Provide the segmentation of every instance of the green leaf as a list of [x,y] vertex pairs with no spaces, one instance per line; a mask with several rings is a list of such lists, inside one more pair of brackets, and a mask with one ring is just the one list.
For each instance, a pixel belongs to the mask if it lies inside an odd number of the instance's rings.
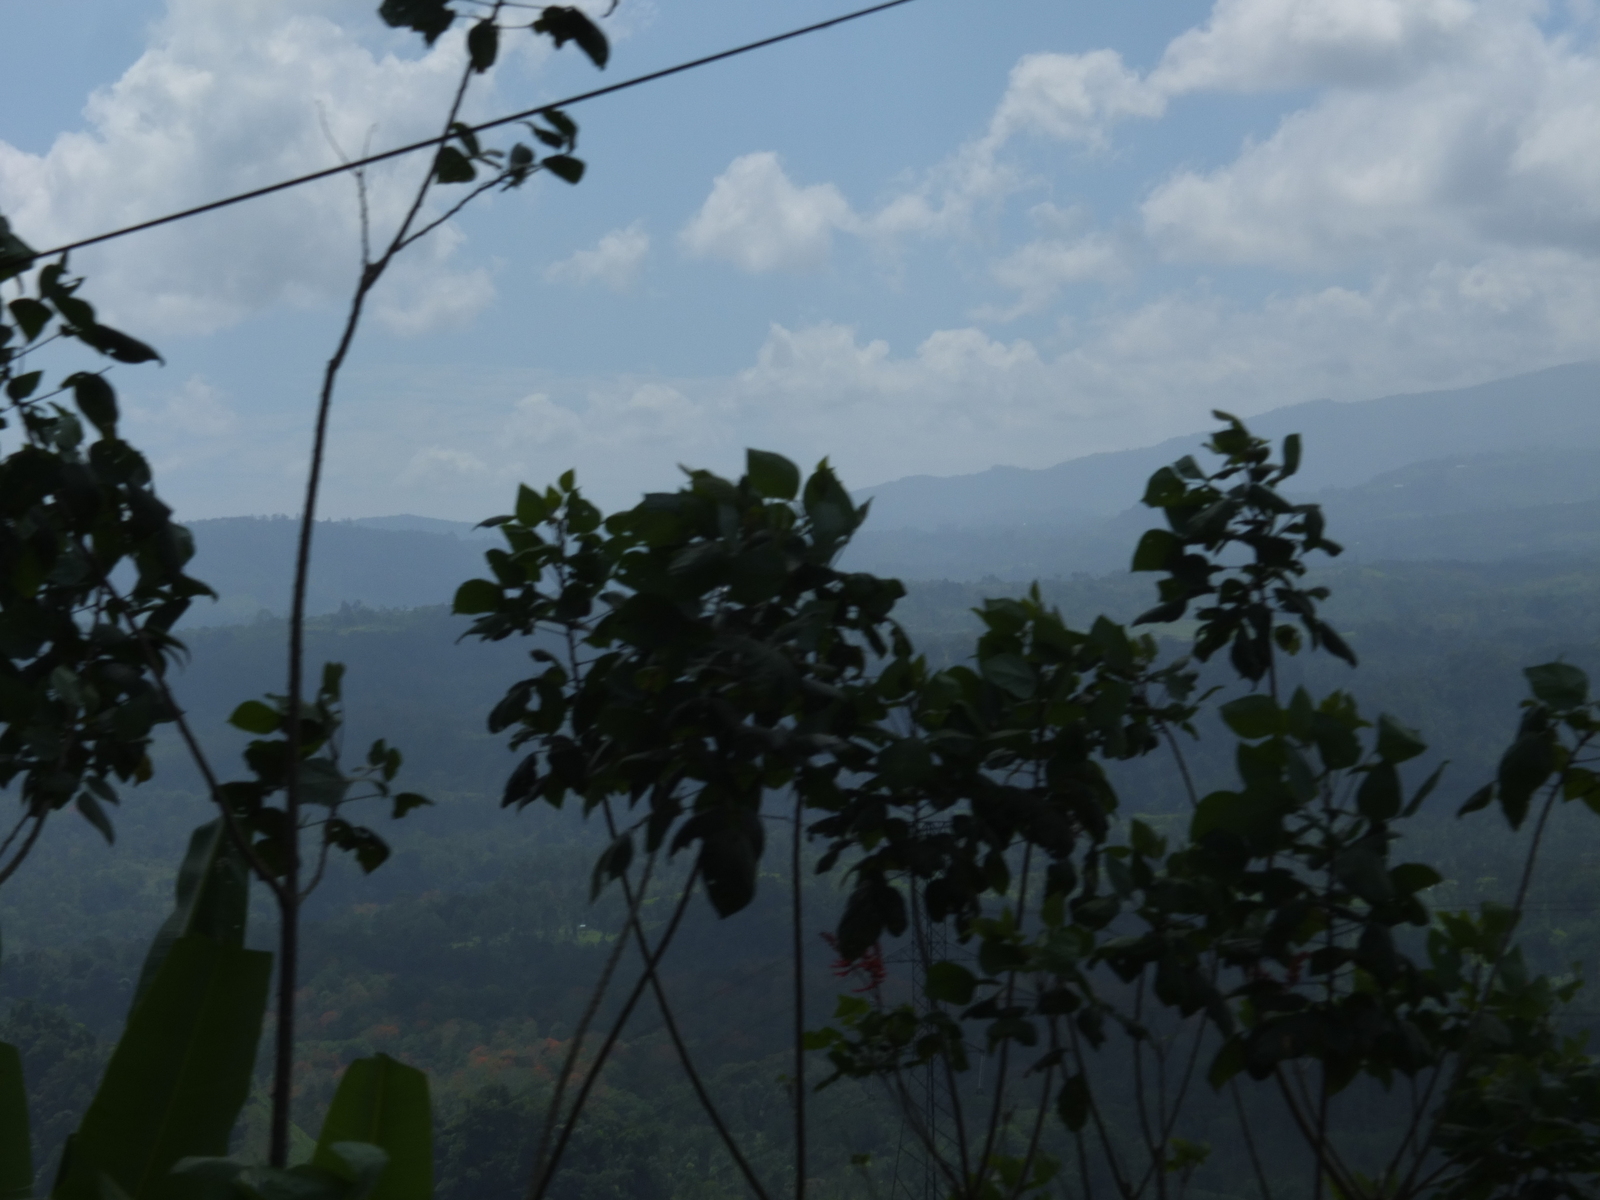
[[100,803],[90,792],[85,791],[79,794],[76,800],[76,805],[82,815],[105,839],[108,844],[115,844],[115,832],[111,822]]
[[98,324],[79,325],[75,321],[73,335],[81,341],[118,362],[135,364],[152,361],[163,361],[159,353],[147,344],[117,330]]
[[1580,707],[1588,701],[1588,681],[1586,673],[1577,667],[1567,663],[1552,662],[1527,668],[1523,672],[1535,697],[1553,709],[1564,710]]
[[1248,739],[1264,738],[1282,733],[1285,723],[1285,715],[1273,698],[1266,693],[1252,693],[1220,706],[1219,712],[1225,722],[1238,736]]
[[1397,891],[1409,895],[1437,885],[1443,881],[1443,876],[1432,867],[1422,863],[1402,863],[1389,871],[1390,877]]
[[1162,467],[1150,476],[1142,502],[1149,507],[1168,507],[1179,503],[1187,493],[1187,488],[1177,472],[1172,467]]
[[1404,762],[1425,752],[1428,747],[1418,733],[1402,725],[1389,715],[1385,714],[1378,718],[1377,752],[1384,762],[1394,764]]
[[504,602],[504,594],[499,586],[487,580],[473,579],[465,582],[458,589],[454,598],[453,611],[459,614],[477,614],[497,611]]
[[1503,755],[1497,773],[1498,796],[1504,815],[1513,829],[1518,828],[1527,815],[1533,793],[1544,783],[1555,769],[1555,741],[1550,731],[1540,730],[1520,736]]
[[1492,802],[1494,794],[1494,783],[1484,785],[1470,796],[1458,811],[1458,817],[1486,808]]
[[118,408],[114,390],[104,376],[97,373],[77,372],[63,382],[72,388],[77,406],[86,419],[91,422],[103,437],[114,437],[118,418]]
[[21,330],[26,341],[32,342],[48,324],[54,315],[50,307],[39,300],[23,297],[11,302],[8,307]]
[[471,182],[476,178],[476,171],[471,162],[461,151],[451,146],[442,146],[438,151],[435,162],[435,176],[440,184],[449,184]]
[[1219,1089],[1246,1067],[1247,1058],[1245,1044],[1237,1035],[1229,1038],[1218,1052],[1208,1072],[1208,1081],[1214,1089]]
[[33,1170],[31,1150],[28,1098],[19,1052],[15,1046],[0,1042],[0,1200],[26,1200],[33,1195]]
[[1056,1107],[1059,1116],[1070,1131],[1077,1132],[1083,1128],[1089,1116],[1091,1100],[1088,1082],[1081,1073],[1068,1076],[1058,1094]]
[[1037,685],[1037,676],[1032,666],[1020,655],[1002,652],[980,660],[980,672],[984,679],[1017,699],[1025,700],[1033,696]]
[[14,277],[31,267],[34,254],[32,248],[13,233],[9,223],[4,217],[0,215],[0,282]]
[[419,807],[432,805],[433,801],[422,795],[411,792],[400,792],[393,797],[393,804],[392,819],[398,819],[403,817],[411,810]]
[[237,728],[253,734],[264,735],[275,732],[281,727],[282,717],[279,712],[261,701],[249,700],[238,706],[229,718],[229,723]]
[[267,999],[272,956],[195,937],[175,941],[141,1002],[134,1008],[71,1146],[71,1155],[52,1195],[57,1200],[103,1200],[102,1172],[133,1200],[152,1200],[166,1195],[168,1173],[181,1158],[226,1155],[229,1137],[250,1088],[253,1065]]
[[575,185],[581,180],[586,169],[583,161],[569,155],[559,154],[548,156],[542,160],[541,165],[567,183]]
[[1439,765],[1423,782],[1417,789],[1410,802],[1406,805],[1402,815],[1408,817],[1413,816],[1420,808],[1425,800],[1436,788],[1448,763],[1448,760]]
[[1182,541],[1169,530],[1151,529],[1143,534],[1136,548],[1130,569],[1135,572],[1165,570],[1174,556],[1182,551]]
[[609,47],[606,37],[580,9],[567,6],[548,6],[532,25],[533,31],[550,35],[559,50],[568,40],[575,41],[598,68],[605,68],[609,57]]
[[312,1164],[338,1173],[346,1163],[339,1144],[357,1142],[374,1145],[387,1153],[389,1162],[367,1200],[432,1200],[433,1189],[432,1115],[426,1074],[380,1053],[352,1062],[341,1079],[320,1132]]
[[378,10],[381,18],[392,27],[408,27],[422,34],[429,46],[452,25],[456,15],[442,0],[384,0]]
[[924,990],[928,999],[959,1006],[971,1004],[978,978],[968,969],[954,962],[940,961],[934,963],[928,968]]
[[1391,762],[1382,762],[1366,773],[1357,793],[1357,806],[1362,814],[1372,821],[1388,821],[1401,812],[1402,794],[1398,772]]
[[757,493],[769,499],[792,500],[798,495],[801,481],[801,472],[793,462],[778,454],[752,448],[747,450],[747,476],[751,485]]
[[222,945],[242,948],[248,915],[249,871],[228,833],[220,817],[193,830],[175,882],[175,908],[158,931],[145,958],[132,1003],[135,1008],[151,986],[172,947],[180,938],[203,937]]
[[1291,433],[1284,438],[1282,458],[1283,462],[1279,474],[1279,479],[1285,479],[1297,474],[1300,465],[1302,454],[1302,442],[1301,435],[1297,433]]
[[486,17],[474,25],[468,33],[466,41],[473,72],[484,73],[496,62],[499,39],[499,30],[493,19]]
[[42,371],[32,371],[14,377],[6,383],[6,394],[9,399],[19,401],[27,399],[36,389],[42,378]]
[[541,495],[525,485],[519,484],[515,509],[515,516],[518,523],[531,528],[543,522],[549,516],[549,509]]

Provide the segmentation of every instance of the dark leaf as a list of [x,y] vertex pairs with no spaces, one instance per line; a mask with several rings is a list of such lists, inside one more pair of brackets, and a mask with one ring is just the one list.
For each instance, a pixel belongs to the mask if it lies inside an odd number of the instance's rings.
[[494,63],[497,57],[499,37],[499,30],[492,18],[486,18],[473,25],[466,38],[473,71],[480,73],[487,71]]
[[1400,724],[1391,716],[1384,714],[1378,718],[1377,752],[1384,762],[1395,764],[1407,761],[1425,752],[1427,748],[1426,744],[1416,732]]
[[115,842],[115,831],[107,814],[97,798],[88,791],[79,794],[76,801],[77,808],[89,823],[111,844]]
[[378,10],[381,18],[392,27],[408,27],[422,34],[430,45],[453,24],[456,14],[441,0],[384,0]]
[[1588,682],[1586,674],[1576,666],[1559,661],[1526,668],[1523,672],[1535,697],[1553,709],[1564,710],[1578,707],[1587,702]]
[[553,39],[558,49],[570,40],[576,42],[598,68],[605,68],[609,57],[609,47],[606,37],[580,9],[567,6],[548,6],[532,26],[534,31],[546,34]]
[[800,469],[788,459],[775,453],[751,448],[747,450],[747,475],[751,485],[764,498],[780,500],[793,500],[799,492],[801,477]]
[[265,735],[278,731],[283,719],[278,711],[259,701],[251,700],[243,703],[236,708],[229,719],[229,723],[237,728],[254,734]]
[[435,164],[435,175],[440,184],[449,184],[470,182],[476,178],[476,171],[469,159],[459,150],[451,146],[442,146],[438,152]]
[[1082,1129],[1088,1120],[1091,1101],[1089,1086],[1082,1073],[1069,1076],[1065,1081],[1057,1098],[1056,1110],[1069,1131],[1077,1132]]
[[97,373],[79,372],[68,377],[64,382],[73,389],[75,402],[80,411],[95,427],[103,437],[110,438],[115,436],[118,417],[118,407],[114,391],[104,376]]
[[971,971],[957,963],[946,961],[934,962],[928,969],[924,991],[929,999],[958,1006],[965,1006],[971,1003],[977,982]]
[[41,301],[27,297],[23,297],[9,303],[9,308],[18,325],[21,329],[25,340],[29,342],[33,341],[48,324],[53,315],[51,309]]
[[146,344],[121,332],[99,324],[75,325],[74,334],[78,339],[118,362],[134,364],[152,361],[164,361],[154,349]]
[[577,184],[583,176],[586,167],[583,161],[568,155],[559,154],[543,158],[541,165],[569,184]]

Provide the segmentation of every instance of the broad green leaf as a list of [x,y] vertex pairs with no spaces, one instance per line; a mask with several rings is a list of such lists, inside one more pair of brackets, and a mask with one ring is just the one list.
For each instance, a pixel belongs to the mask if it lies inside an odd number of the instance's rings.
[[543,167],[567,183],[575,185],[581,180],[585,171],[585,163],[581,160],[566,154],[549,155],[540,162]]
[[1418,733],[1402,725],[1389,715],[1385,714],[1378,718],[1377,752],[1384,762],[1395,764],[1407,761],[1425,752],[1428,747]]
[[27,1200],[32,1196],[33,1172],[27,1092],[19,1052],[15,1046],[0,1042],[0,1200]]
[[549,509],[541,495],[525,485],[519,485],[515,509],[516,521],[525,526],[532,527],[542,523],[549,514]]
[[229,724],[244,731],[260,735],[269,734],[278,730],[282,722],[281,713],[261,701],[249,700],[239,705],[229,717]]
[[1182,543],[1178,537],[1169,531],[1160,529],[1150,529],[1143,534],[1136,548],[1130,569],[1136,572],[1165,570],[1173,556],[1182,550]]
[[954,962],[940,961],[933,964],[928,968],[924,991],[929,999],[963,1007],[971,1003],[977,982],[976,978],[970,970]]
[[462,152],[451,146],[442,146],[438,151],[435,163],[435,174],[439,183],[446,184],[472,182],[476,177],[476,171],[471,162]]
[[427,44],[431,45],[454,21],[456,14],[441,0],[384,0],[378,9],[381,19],[391,26],[412,28],[423,35]]
[[1074,1132],[1081,1130],[1089,1117],[1091,1099],[1088,1084],[1082,1073],[1069,1076],[1065,1081],[1057,1097],[1057,1112],[1068,1129]]
[[1576,708],[1588,701],[1588,681],[1586,673],[1569,663],[1552,662],[1527,668],[1523,671],[1536,698],[1553,708],[1560,710]]
[[454,598],[453,611],[459,614],[476,614],[496,611],[504,601],[504,595],[500,587],[490,581],[481,579],[473,579],[465,582],[458,589]]
[[363,1142],[387,1152],[389,1162],[368,1200],[431,1200],[433,1187],[432,1120],[427,1075],[381,1053],[352,1062],[341,1079],[325,1119],[311,1164],[339,1174],[348,1169],[343,1143]]
[[11,302],[8,307],[21,330],[26,341],[32,342],[48,324],[54,315],[49,306],[38,300],[26,297],[22,297]]
[[226,1155],[230,1133],[248,1093],[267,998],[271,955],[224,945],[204,937],[190,936],[175,940],[143,997],[137,1002],[74,1140],[71,1157],[53,1194],[56,1200],[103,1200],[102,1172],[133,1200],[155,1200],[165,1192],[168,1173],[181,1158]]
[[575,41],[598,68],[605,68],[609,57],[609,47],[605,35],[581,10],[570,6],[546,6],[532,25],[533,31],[550,35],[558,49],[569,40]]
[[1503,812],[1513,829],[1518,828],[1527,815],[1533,794],[1548,778],[1555,769],[1555,737],[1548,731],[1535,731],[1518,737],[1501,759],[1498,770],[1498,796]]
[[1389,821],[1401,811],[1402,793],[1398,772],[1391,762],[1382,762],[1367,773],[1357,792],[1357,805],[1362,814],[1372,821]]
[[1285,724],[1285,715],[1273,698],[1265,693],[1252,693],[1222,705],[1219,711],[1225,723],[1240,737],[1250,739],[1269,737],[1282,732]]
[[798,495],[801,481],[801,472],[793,462],[778,454],[752,448],[747,450],[747,474],[750,483],[760,495],[769,499],[792,500]]
[[1037,676],[1032,666],[1020,654],[1002,653],[990,656],[980,661],[980,672],[985,679],[1017,699],[1025,700],[1033,696],[1037,685]]
[[114,437],[119,414],[114,390],[102,374],[88,372],[77,372],[64,382],[72,387],[76,405],[85,418],[91,422],[103,437]]
[[473,25],[467,36],[467,46],[473,71],[479,73],[486,72],[496,61],[499,43],[499,30],[493,18],[486,17]]

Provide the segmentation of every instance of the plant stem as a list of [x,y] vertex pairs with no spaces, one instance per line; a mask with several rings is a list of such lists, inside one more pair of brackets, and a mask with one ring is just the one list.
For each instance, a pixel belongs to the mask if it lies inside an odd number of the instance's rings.
[[791,870],[793,889],[792,919],[793,992],[795,1189],[796,1200],[804,1200],[806,1185],[806,1093],[804,1036],[805,1028],[804,1002],[802,893],[801,858],[804,807],[803,794],[796,790]]

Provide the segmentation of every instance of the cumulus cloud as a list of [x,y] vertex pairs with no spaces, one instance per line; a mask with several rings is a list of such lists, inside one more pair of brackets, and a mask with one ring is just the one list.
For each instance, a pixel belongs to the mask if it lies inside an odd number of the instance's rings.
[[715,181],[705,203],[679,234],[683,247],[694,256],[722,259],[752,273],[813,268],[827,261],[835,231],[857,229],[860,224],[838,188],[831,184],[800,186],[790,180],[775,152],[758,152],[738,157]]
[[[365,7],[312,0],[247,0],[223,5],[199,0],[170,0],[145,52],[116,82],[93,93],[84,110],[86,129],[61,134],[46,153],[34,156],[0,141],[0,205],[24,237],[41,248],[335,163],[329,136],[352,152],[372,136],[379,144],[394,144],[429,132],[459,68],[459,38],[445,38],[421,57],[408,59],[374,50],[333,18],[360,15],[359,28],[369,25]],[[94,277],[93,293],[114,319],[132,316],[150,334],[209,332],[274,303],[306,304],[347,291],[355,279],[359,246],[354,188],[343,177],[146,234],[80,258]],[[370,177],[374,222],[379,232],[392,225],[418,164],[374,169]],[[444,320],[458,316],[487,281],[471,275],[448,284],[457,299],[433,308]],[[415,328],[423,309],[401,304],[400,326]],[[435,275],[450,271],[435,259]]]
[[1557,249],[1588,256],[1600,251],[1600,62],[1563,39],[1545,36],[1524,13],[1484,8],[1467,32],[1454,32],[1451,55],[1420,61],[1405,82],[1328,89],[1309,106],[1287,116],[1268,139],[1245,147],[1235,160],[1210,172],[1181,171],[1154,189],[1141,207],[1145,226],[1155,244],[1173,259],[1268,265],[1294,270],[1472,260],[1511,249]]
[[1240,91],[1327,86],[1374,86],[1404,80],[1427,63],[1456,54],[1473,41],[1473,25],[1481,15],[1471,0],[1218,0],[1208,22],[1173,39],[1145,86],[1165,97],[1203,89]]
[[552,281],[580,284],[600,283],[616,291],[626,291],[633,285],[650,247],[650,238],[641,221],[635,221],[626,227],[609,232],[602,237],[594,249],[580,250],[545,269],[545,278]]

